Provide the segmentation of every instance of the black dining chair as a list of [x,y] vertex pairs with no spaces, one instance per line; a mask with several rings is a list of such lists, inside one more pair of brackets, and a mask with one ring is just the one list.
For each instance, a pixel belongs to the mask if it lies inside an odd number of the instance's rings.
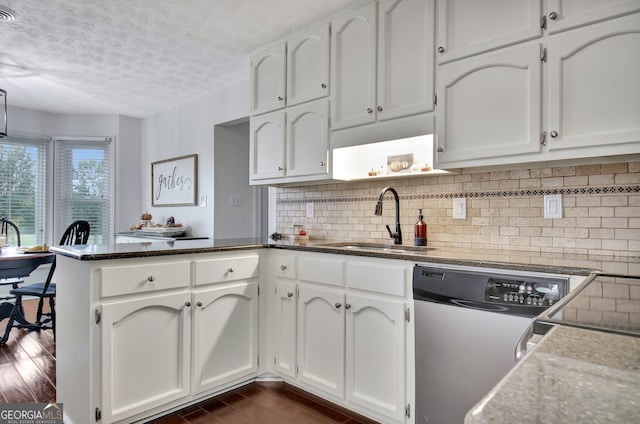
[[[8,321],[4,335],[0,341],[0,345],[5,345],[12,327],[25,328],[34,330],[49,329],[53,330],[55,341],[56,321],[55,305],[56,287],[56,283],[52,283],[52,278],[54,274],[56,266],[56,260],[54,259],[45,282],[39,282],[16,288],[9,292],[15,296],[15,303]],[[59,245],[69,245],[86,244],[89,238],[90,232],[90,225],[87,221],[79,220],[71,224],[64,232]],[[39,301],[36,315],[36,319],[34,323],[30,323],[24,318],[22,300],[24,296],[38,297]],[[43,310],[45,298],[48,300],[50,311],[46,313]]]
[[[0,217],[0,239],[5,240],[5,236],[7,245],[14,246],[21,246],[21,235],[18,226],[13,222],[4,217]],[[5,278],[0,280],[0,286],[10,286],[14,289],[18,287],[24,280],[21,278]],[[12,295],[3,294],[5,295],[0,295],[0,300],[11,300],[16,298]],[[0,244],[4,244],[1,241]]]

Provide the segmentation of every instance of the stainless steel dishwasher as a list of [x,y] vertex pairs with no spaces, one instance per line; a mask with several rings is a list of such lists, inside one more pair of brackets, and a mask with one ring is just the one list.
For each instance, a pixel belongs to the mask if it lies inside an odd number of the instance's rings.
[[536,273],[527,273],[490,269],[457,267],[452,269],[429,266],[415,265],[413,273],[413,291],[415,314],[416,424],[449,424],[462,423],[467,412],[488,393],[515,364],[514,353],[517,343],[535,317],[564,296],[569,288],[567,276]]

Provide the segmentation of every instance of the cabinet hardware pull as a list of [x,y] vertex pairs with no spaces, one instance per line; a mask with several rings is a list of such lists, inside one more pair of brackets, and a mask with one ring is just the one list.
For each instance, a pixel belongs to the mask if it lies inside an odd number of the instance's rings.
[[335,308],[338,309],[342,306],[341,303],[335,303]]
[[327,85],[325,83],[321,83],[321,88],[323,88],[323,89],[327,88]]
[[291,298],[292,296],[293,298],[293,293],[292,292],[288,292],[287,295],[287,297]]
[[228,270],[229,273],[233,273],[234,271],[234,270],[231,266]]
[[283,99],[283,97],[279,96],[277,97],[278,101],[282,101]]
[[551,12],[550,14],[549,12],[549,18],[553,20],[556,20],[558,16],[559,15],[555,12]]
[[351,305],[347,303],[346,305],[345,303],[345,309],[350,309],[351,307]]
[[437,147],[437,152],[442,152],[445,150],[441,147]]
[[546,16],[544,15],[541,17],[540,24],[541,29],[545,30],[547,27],[547,23]]
[[371,108],[367,108],[367,110],[366,110],[368,114],[372,114],[373,113],[373,109]]
[[325,162],[323,161],[321,161],[320,164],[321,167],[324,167],[325,166]]
[[186,303],[185,301],[185,306],[188,307],[192,306],[191,305],[191,302],[187,301]]
[[285,265],[281,265],[280,269],[283,271],[286,270],[287,266]]
[[551,130],[550,135],[552,138],[556,138],[558,136],[558,132],[556,131],[552,131]]
[[198,301],[196,304],[196,306],[201,307],[202,307],[202,302]]
[[156,279],[155,278],[153,275],[151,275],[147,277],[147,281],[152,282]]
[[439,53],[444,53],[445,49],[443,48],[445,47],[439,46],[437,50],[438,50]]
[[377,109],[380,113],[383,109],[383,107],[379,105],[378,107],[377,105]]
[[283,171],[283,168],[280,166],[278,166],[278,171]]

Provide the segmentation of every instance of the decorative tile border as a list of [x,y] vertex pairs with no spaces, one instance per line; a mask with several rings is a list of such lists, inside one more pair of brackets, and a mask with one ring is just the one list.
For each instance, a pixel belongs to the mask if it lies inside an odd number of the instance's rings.
[[[599,187],[579,187],[557,188],[548,188],[513,190],[500,190],[480,192],[461,192],[439,193],[409,194],[400,195],[400,200],[417,200],[463,198],[482,198],[523,197],[542,196],[550,194],[573,195],[592,195],[631,194],[640,193],[640,186],[601,186]],[[312,197],[300,199],[277,199],[276,203],[281,204],[306,204],[307,202],[324,203],[339,203],[370,202],[378,200],[378,196],[370,196],[348,197],[314,198]]]

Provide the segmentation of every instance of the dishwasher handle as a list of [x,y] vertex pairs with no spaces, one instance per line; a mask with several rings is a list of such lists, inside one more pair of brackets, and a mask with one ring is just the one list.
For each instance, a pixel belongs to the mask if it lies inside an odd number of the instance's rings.
[[527,352],[531,351],[540,341],[543,337],[543,335],[533,333],[533,323],[528,326],[525,332],[521,337],[518,342],[515,349],[515,361],[518,362],[525,356]]

